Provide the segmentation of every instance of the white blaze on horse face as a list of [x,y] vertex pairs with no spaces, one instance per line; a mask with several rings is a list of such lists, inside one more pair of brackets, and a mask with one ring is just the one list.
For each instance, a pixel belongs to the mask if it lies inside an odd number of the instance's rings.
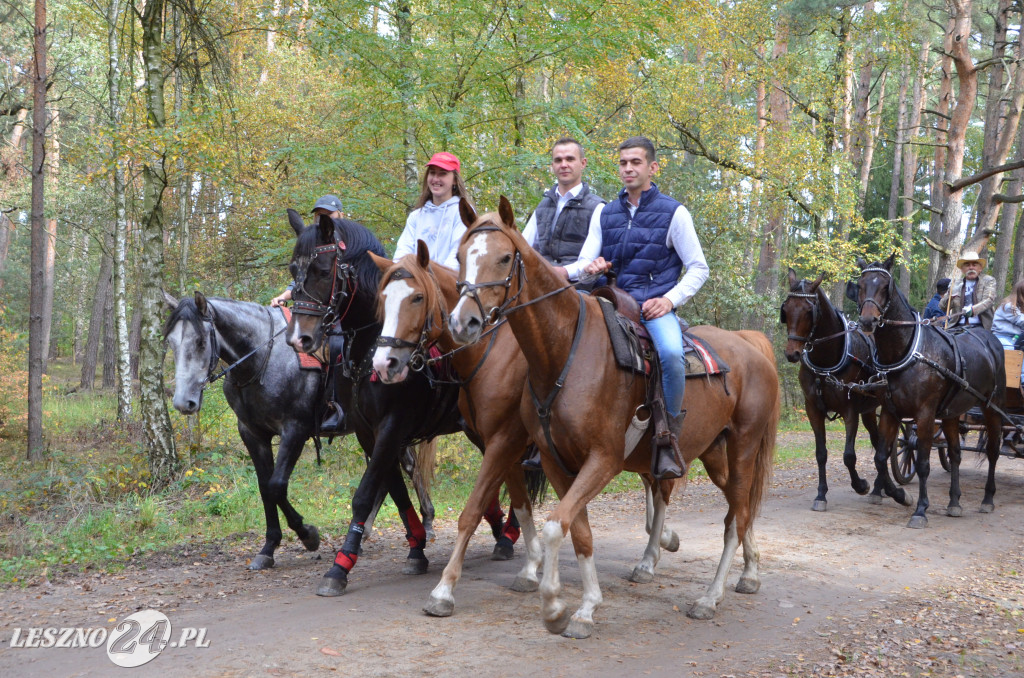
[[175,390],[172,402],[174,407],[183,413],[194,414],[201,402],[202,388],[208,375],[207,371],[210,363],[209,350],[201,353],[199,349],[199,337],[195,334],[191,323],[183,320],[176,323],[167,338],[174,356],[175,368]]
[[[406,280],[402,279],[388,284],[383,290],[384,304],[384,320],[381,332],[381,337],[395,337],[398,331],[401,319],[401,309],[404,302],[417,291]],[[408,373],[407,364],[403,365],[401,371],[392,375],[388,369],[388,361],[392,354],[404,349],[397,349],[386,346],[378,346],[375,351],[373,359],[374,370],[379,374],[383,382],[390,383],[401,381],[405,379]],[[395,355],[396,360],[400,360],[399,356]]]
[[[477,282],[480,271],[480,260],[488,253],[487,240],[487,233],[478,233],[473,235],[466,250],[465,265],[466,274],[465,281],[472,284]],[[467,303],[468,297],[460,294],[460,298],[450,315],[450,322],[452,330],[457,334],[461,331],[462,325],[460,319],[463,312],[463,305]],[[476,309],[475,301],[469,308]]]

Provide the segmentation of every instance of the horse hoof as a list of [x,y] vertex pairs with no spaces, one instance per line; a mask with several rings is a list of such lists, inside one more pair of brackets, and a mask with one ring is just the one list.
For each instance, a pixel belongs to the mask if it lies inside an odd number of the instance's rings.
[[871,494],[868,499],[869,503],[875,505],[881,505],[883,502],[883,497],[879,495],[875,494]]
[[427,605],[424,606],[423,610],[427,615],[435,617],[447,617],[452,615],[454,610],[454,601],[439,598],[431,596]]
[[496,542],[491,556],[491,560],[498,561],[506,561],[514,558],[514,549],[513,542],[507,537],[503,536]]
[[333,597],[343,595],[347,587],[347,581],[326,576],[322,578],[315,595],[326,597]]
[[536,592],[539,588],[539,582],[520,575],[518,574],[510,588],[513,591],[523,593],[527,593]]
[[864,479],[860,479],[860,482],[852,485],[855,492],[859,495],[863,495],[867,494],[870,489],[869,483]]
[[654,578],[654,572],[644,569],[640,566],[636,566],[632,572],[629,578],[631,582],[644,584],[652,582]]
[[312,525],[304,525],[307,531],[307,537],[300,540],[308,552],[318,551],[320,544],[320,536],[317,528]]
[[573,618],[569,623],[565,630],[561,634],[562,637],[577,639],[584,639],[588,638],[592,635],[594,623],[592,622],[583,621]]
[[426,526],[425,529],[426,541],[431,543],[435,541],[436,537],[435,531],[432,526]]
[[563,633],[568,627],[571,617],[570,611],[563,606],[562,612],[558,614],[552,619],[545,619],[544,622],[546,628],[550,633],[558,635]]
[[990,513],[994,511],[994,504],[990,503],[983,503],[980,508],[980,513]]
[[951,517],[962,517],[963,511],[961,506],[948,506],[947,509],[947,515]]
[[258,571],[273,568],[275,564],[274,557],[262,554],[257,554],[250,562],[246,569],[253,571]]
[[735,591],[742,594],[754,594],[758,592],[760,587],[760,581],[757,579],[746,577],[741,577],[736,586]]
[[662,548],[667,551],[674,553],[678,551],[680,544],[680,540],[678,534],[673,531],[667,543],[662,543]]
[[812,507],[812,511],[819,512],[823,512],[827,511],[827,500],[814,500]]
[[687,617],[698,620],[710,620],[714,618],[716,611],[715,606],[704,603],[700,601],[696,601],[687,612]]
[[928,521],[926,516],[913,515],[906,526],[909,528],[918,529],[922,529],[927,527]]
[[410,575],[419,575],[427,573],[429,560],[425,558],[420,559],[416,558],[408,558],[405,566],[402,571],[403,574]]

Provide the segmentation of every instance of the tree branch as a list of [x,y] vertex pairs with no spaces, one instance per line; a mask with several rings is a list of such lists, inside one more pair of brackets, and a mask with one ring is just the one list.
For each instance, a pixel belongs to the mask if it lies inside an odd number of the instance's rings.
[[1024,168],[1024,160],[1016,160],[1012,162],[982,171],[970,177],[964,178],[952,183],[946,181],[946,186],[951,192],[960,190],[966,187],[982,181],[987,178],[1000,173],[1017,169]]
[[953,256],[953,252],[947,248],[939,244],[932,240],[927,236],[922,235],[922,237],[927,246],[936,251],[947,256]]
[[994,194],[991,199],[993,203],[1020,203],[1024,202],[1024,195],[1011,196],[1006,194]]
[[909,196],[901,196],[902,199],[910,200],[912,202],[918,205],[928,211],[935,214],[942,214],[942,211],[935,208],[928,204],[908,195]]

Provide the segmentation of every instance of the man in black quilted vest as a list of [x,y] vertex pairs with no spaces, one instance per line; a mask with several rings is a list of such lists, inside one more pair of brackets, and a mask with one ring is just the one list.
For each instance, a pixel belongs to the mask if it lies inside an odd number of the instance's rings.
[[[582,181],[582,175],[587,163],[581,144],[573,138],[565,137],[556,141],[551,150],[551,170],[557,181],[556,185],[547,191],[528,221],[523,233],[524,238],[532,246],[568,280],[576,280],[581,272],[578,262],[580,251],[591,230],[600,230],[600,214],[606,201],[592,191],[589,185]],[[576,286],[589,290],[593,283]]]

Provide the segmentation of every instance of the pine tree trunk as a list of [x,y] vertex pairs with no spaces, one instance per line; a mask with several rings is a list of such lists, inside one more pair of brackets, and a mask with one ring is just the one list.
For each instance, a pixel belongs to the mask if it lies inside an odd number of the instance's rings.
[[103,313],[102,388],[107,389],[114,389],[117,383],[116,350],[116,337],[114,327],[113,302],[113,287],[111,283],[107,288]]
[[47,62],[47,25],[45,0],[35,0],[34,21],[34,52],[32,69],[33,91],[33,128],[31,208],[29,354],[28,413],[27,457],[29,461],[41,461],[43,457],[42,404],[42,383],[44,350],[43,341],[43,317],[45,300],[44,274],[46,241],[44,203],[44,178],[46,109]]
[[12,224],[7,216],[8,215],[0,210],[0,291],[2,291],[4,284],[4,275],[6,268],[6,264],[9,252],[10,243],[12,236]]
[[[902,234],[905,245],[901,267],[900,289],[908,296],[910,291],[910,276],[905,263],[910,260],[913,247],[913,215],[917,207],[913,200],[915,191],[918,156],[917,147],[909,142],[905,148],[903,166],[903,190],[904,194],[902,214]],[[924,85],[929,59],[930,43],[926,40],[921,47],[914,83],[911,109],[907,123],[908,129],[905,139],[911,143],[921,136],[922,105],[923,101]],[[934,289],[934,280],[928,280],[926,290]]]
[[[44,295],[42,339],[43,343],[43,372],[47,371],[46,362],[51,356],[51,339],[53,315],[53,302],[54,296],[57,231],[57,218],[50,218],[47,222],[47,229],[46,249],[44,265]],[[51,196],[56,196],[60,157],[59,128],[59,111],[53,110],[48,112],[50,116],[50,132],[53,150],[49,162],[49,180]]]
[[70,263],[71,269],[78,271],[74,274],[75,284],[75,305],[73,317],[72,365],[80,363],[83,350],[86,324],[84,320],[88,285],[85,283],[88,276],[88,258],[91,238],[85,230],[77,230],[75,239],[81,244],[71,248]]
[[104,319],[104,309],[110,284],[113,265],[112,259],[109,255],[103,254],[100,269],[95,287],[86,343],[82,359],[82,366],[80,384],[82,390],[93,390],[98,358],[98,354]]
[[[953,72],[952,49],[952,38],[956,28],[956,20],[951,12],[943,39],[940,64],[940,82],[936,104],[934,150],[930,199],[931,210],[929,229],[929,238],[936,243],[941,242],[942,226],[942,214],[946,198],[943,184],[945,180],[946,160],[948,153],[947,142],[950,123],[949,114],[952,103],[952,76]],[[929,250],[929,281],[934,281],[944,276],[940,272],[940,256],[937,250]]]
[[[140,412],[147,448],[152,486],[158,489],[165,487],[177,474],[179,463],[164,395],[163,364],[165,351],[162,339],[162,297],[164,258],[164,228],[162,199],[166,186],[166,155],[161,151],[145,157],[143,170],[144,198],[141,234],[142,244],[139,268],[141,297],[141,340],[139,364],[140,394]],[[145,96],[148,127],[159,134],[165,128],[165,112],[163,48],[164,0],[147,0],[142,18],[142,51],[146,77]]]
[[[1002,205],[1001,224],[996,244],[996,252],[992,267],[992,274],[996,279],[999,290],[1011,288],[1020,277],[1006,278],[1011,268],[1010,255],[1013,250],[1016,260],[1015,244],[1017,240],[1015,230],[1019,208],[1019,203],[1009,202]],[[1006,194],[1011,197],[1020,196],[1024,190],[1024,168],[1018,168],[1011,173],[1011,177],[1006,188]],[[1024,157],[1024,134],[1018,130],[1018,142],[1017,151],[1018,157]]]

